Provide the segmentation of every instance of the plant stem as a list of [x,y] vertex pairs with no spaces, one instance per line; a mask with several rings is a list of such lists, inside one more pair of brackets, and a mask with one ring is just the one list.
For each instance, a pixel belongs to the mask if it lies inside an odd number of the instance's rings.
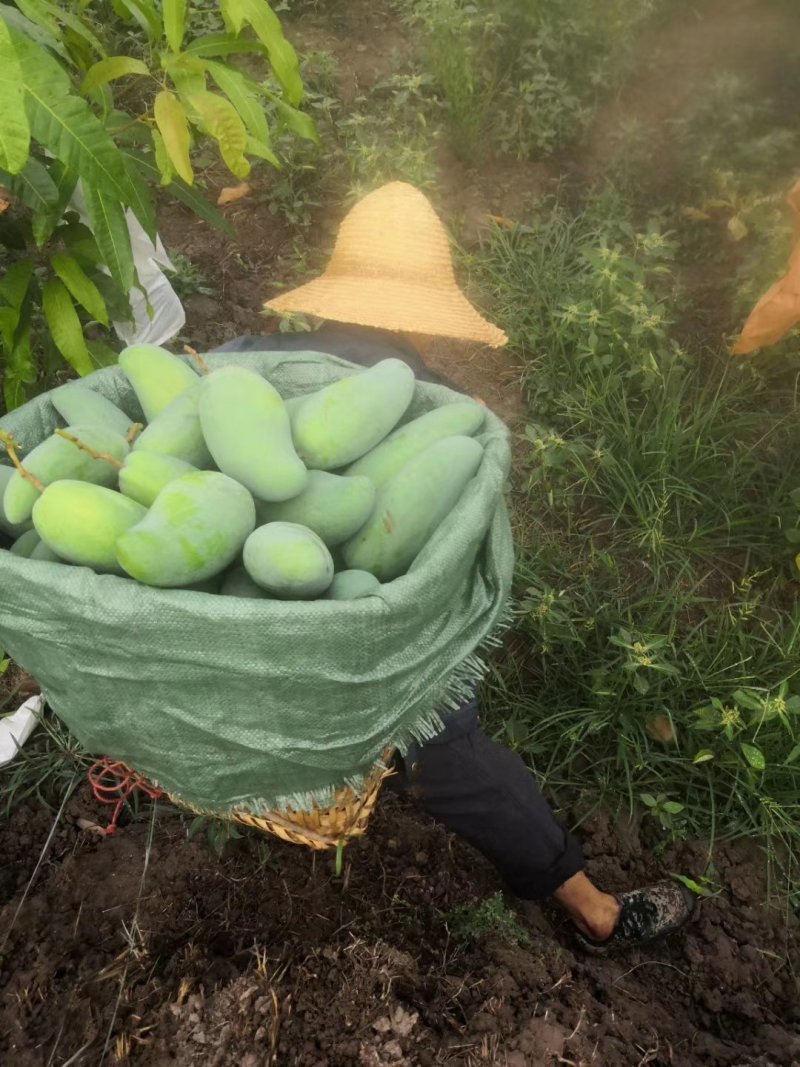
[[197,364],[200,371],[204,376],[210,373],[210,368],[201,355],[193,348],[185,344],[184,348],[184,352],[192,358]]
[[0,430],[0,442],[4,447],[17,471],[23,479],[27,480],[41,494],[46,486],[23,466],[19,458],[17,451],[18,446],[12,434],[7,431]]
[[107,462],[119,470],[124,466],[118,459],[106,453],[99,453],[87,445],[77,437],[58,427],[54,432],[57,435],[69,441],[83,451],[87,452],[92,458]]
[[133,423],[130,427],[126,439],[128,444],[131,446],[144,428],[144,424],[140,423]]

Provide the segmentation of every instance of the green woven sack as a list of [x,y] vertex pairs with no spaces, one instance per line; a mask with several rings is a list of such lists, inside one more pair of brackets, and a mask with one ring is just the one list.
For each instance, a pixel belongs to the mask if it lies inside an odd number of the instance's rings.
[[[459,502],[404,577],[382,587],[382,595],[358,601],[279,602],[222,597],[198,592],[149,588],[113,575],[97,575],[88,569],[25,559],[0,550],[0,645],[40,682],[49,703],[89,753],[120,759],[190,805],[223,813],[235,808],[255,812],[330,803],[334,790],[347,783],[357,788],[387,745],[428,738],[482,670],[478,652],[502,620],[511,581],[513,549],[503,491],[510,463],[508,431],[497,417],[487,412],[482,466]],[[362,369],[335,357],[306,352],[209,354],[210,367],[233,363],[258,369],[286,397],[306,393]],[[27,452],[59,424],[46,394],[0,420]],[[132,390],[118,367],[95,372],[86,382],[136,418],[142,417]],[[409,417],[456,399],[457,394],[441,386],[418,383]]]

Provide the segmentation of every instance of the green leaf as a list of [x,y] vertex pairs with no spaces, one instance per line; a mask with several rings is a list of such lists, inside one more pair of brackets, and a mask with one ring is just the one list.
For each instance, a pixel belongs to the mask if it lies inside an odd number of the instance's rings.
[[641,794],[640,798],[645,805],[650,808],[654,808],[657,807],[658,803],[655,797],[650,794]]
[[3,379],[3,388],[5,405],[9,411],[21,405],[26,399],[24,385],[36,381],[36,366],[31,343],[31,327],[28,323],[21,332],[6,361]]
[[753,745],[748,743],[742,742],[741,747],[742,752],[749,765],[754,769],[760,771],[764,771],[766,767],[766,761],[764,756],[760,749]]
[[166,148],[162,137],[158,129],[152,129],[152,138],[156,165],[160,173],[160,183],[163,187],[169,185],[175,175],[175,171]]
[[84,194],[88,213],[96,243],[104,263],[122,289],[127,293],[134,287],[134,265],[131,247],[130,236],[124,211],[118,199],[93,185],[84,185]]
[[226,56],[233,54],[255,53],[264,54],[265,50],[260,41],[251,40],[228,34],[221,33],[219,34],[211,34],[198,38],[190,43],[184,50],[184,54],[199,58]]
[[60,353],[79,375],[86,375],[94,369],[93,364],[84,339],[80,321],[67,289],[58,278],[49,278],[42,288],[42,305],[45,318],[54,342]]
[[684,805],[674,801],[665,801],[662,806],[662,809],[669,814],[674,815],[678,814],[684,810]]
[[153,4],[146,0],[118,0],[119,5],[136,21],[145,33],[149,40],[156,41],[161,35],[161,20]]
[[120,155],[129,185],[130,193],[128,203],[151,241],[155,243],[157,231],[155,204],[150,188],[143,179],[138,169],[132,165],[124,151],[120,151]]
[[647,678],[642,674],[637,672],[633,676],[632,681],[634,689],[639,693],[643,695],[648,693],[650,689],[650,684]]
[[258,97],[258,85],[240,72],[209,59],[205,65],[214,82],[230,101],[244,122],[247,129],[252,136],[268,146],[270,142],[270,133],[262,104]]
[[696,881],[686,876],[672,872],[671,877],[679,881],[684,885],[692,892],[701,897],[713,897],[719,894],[719,890],[714,890],[706,886],[701,885]]
[[698,751],[693,759],[693,764],[700,764],[714,759],[715,755],[713,751],[709,749],[703,749]]
[[5,272],[0,280],[0,297],[12,308],[19,309],[24,302],[34,270],[33,261],[25,259],[15,264]]
[[17,175],[0,175],[3,181],[20,200],[35,213],[48,213],[58,201],[58,191],[45,165],[38,159],[32,156],[28,160],[23,170]]
[[100,55],[104,55],[104,47],[84,20],[68,10],[46,0],[17,0],[17,5],[23,12],[31,20],[57,36],[61,36],[58,23],[68,27],[76,36],[85,42]]
[[163,0],[162,11],[165,35],[168,43],[173,52],[180,52],[185,29],[186,15],[186,0]]
[[2,99],[2,113],[0,117],[0,167],[12,174],[18,174],[25,165],[29,155],[30,131],[28,119],[26,115],[20,63],[6,23],[0,17],[0,99]]
[[69,60],[66,50],[60,42],[57,33],[51,33],[31,21],[16,8],[4,3],[0,8],[0,16],[7,25],[9,29],[21,34],[41,47],[47,49]]
[[50,262],[52,268],[64,284],[75,301],[81,305],[95,320],[107,327],[109,323],[106,306],[101,294],[92,280],[86,275],[81,267],[74,258],[62,253],[56,253],[51,258]]
[[111,81],[130,75],[149,75],[149,69],[143,61],[127,56],[115,56],[98,61],[88,71],[81,85],[81,92],[86,95],[94,89]]
[[[196,215],[230,236],[235,234],[234,228],[226,218],[194,188],[190,187],[180,179],[175,179],[170,185],[170,193],[182,203],[193,211]],[[147,180],[159,181],[159,171],[157,167],[147,155],[131,153],[131,156]]]
[[261,89],[262,93],[274,104],[284,125],[300,137],[318,144],[319,136],[316,126],[310,115],[288,104],[279,97],[265,89]]
[[800,743],[796,744],[786,758],[785,763],[788,765],[792,764],[797,761],[800,756]]
[[88,340],[87,344],[91,357],[98,368],[107,367],[116,364],[119,353],[104,341],[98,340]]
[[289,104],[298,105],[303,98],[303,89],[296,52],[284,36],[280,21],[269,5],[263,0],[223,0],[222,8],[235,12],[234,18],[241,15],[250,25],[267,50],[270,63],[277,79],[283,89]]
[[191,93],[206,91],[206,71],[205,64],[201,59],[182,53],[178,55],[170,54],[162,55],[162,66],[169,75],[179,93],[185,96]]
[[178,175],[189,185],[193,183],[194,177],[189,154],[190,136],[187,118],[180,100],[175,94],[163,89],[155,98],[154,105],[155,120],[168,157]]
[[206,133],[217,141],[224,161],[233,174],[241,179],[250,173],[250,165],[244,155],[247,144],[247,133],[241,118],[229,101],[208,91],[190,93],[185,99],[192,110],[197,113],[199,124]]

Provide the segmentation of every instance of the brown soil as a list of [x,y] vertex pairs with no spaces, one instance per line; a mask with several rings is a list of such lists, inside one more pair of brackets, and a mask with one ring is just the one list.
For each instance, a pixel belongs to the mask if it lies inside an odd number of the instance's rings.
[[[53,820],[40,805],[24,805],[0,829],[0,852],[6,860],[0,879],[0,931],[10,933],[0,965],[0,1062],[16,1067],[129,1062],[147,1067],[262,1067],[378,1067],[447,1064],[546,1067],[557,1064],[789,1067],[800,1062],[800,923],[787,912],[764,908],[764,862],[757,849],[731,845],[716,853],[720,895],[705,902],[688,932],[657,948],[599,960],[580,957],[559,917],[529,904],[518,915],[532,942],[524,948],[490,933],[464,946],[448,930],[448,913],[498,890],[493,875],[473,853],[392,795],[385,795],[368,835],[349,849],[343,880],[332,877],[330,858],[266,839],[245,838],[220,861],[174,817],[159,818],[148,854],[149,823],[132,823],[107,839],[76,827],[78,818],[106,821],[84,788],[70,801],[41,871],[23,904],[23,892]],[[700,847],[672,846],[658,863],[633,830],[622,834],[602,817],[584,830],[591,873],[611,889],[621,889],[673,871],[699,871],[706,860]]]

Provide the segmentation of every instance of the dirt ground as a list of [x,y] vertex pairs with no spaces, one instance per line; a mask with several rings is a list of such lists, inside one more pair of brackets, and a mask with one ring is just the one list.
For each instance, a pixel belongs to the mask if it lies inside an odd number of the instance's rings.
[[[107,823],[85,785],[68,804],[31,892],[22,896],[54,818],[38,804],[25,805],[0,828],[0,937],[9,937],[0,959],[0,1061],[12,1067],[125,1062],[151,1067],[387,1067],[443,1064],[548,1067],[552,1065],[786,1067],[800,1063],[800,922],[785,911],[764,908],[764,863],[756,848],[743,844],[724,847],[715,855],[720,894],[706,901],[688,931],[664,946],[601,960],[582,958],[557,914],[533,905],[518,905],[518,919],[531,941],[524,947],[491,933],[465,945],[451,934],[453,908],[477,904],[499,886],[480,858],[401,800],[385,793],[368,835],[349,850],[342,879],[334,878],[330,858],[262,838],[234,842],[220,862],[199,837],[186,842],[186,822],[163,811],[152,834],[147,817],[104,839],[78,826],[78,819]],[[673,870],[691,873],[703,869],[705,857],[700,845],[671,846],[657,862],[635,830],[622,831],[600,816],[583,830],[590,872],[611,890],[641,883]]]

